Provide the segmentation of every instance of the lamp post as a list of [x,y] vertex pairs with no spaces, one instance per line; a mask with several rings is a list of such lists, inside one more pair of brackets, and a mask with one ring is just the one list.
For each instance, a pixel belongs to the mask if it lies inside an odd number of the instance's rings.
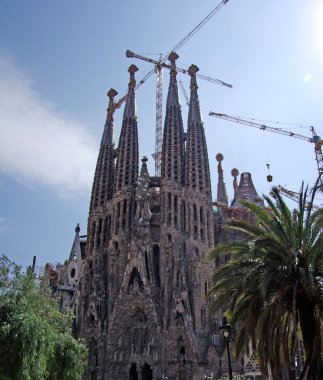
[[226,317],[224,317],[223,320],[223,325],[219,327],[223,334],[223,337],[226,343],[227,349],[228,358],[229,374],[229,379],[232,380],[233,378],[232,371],[230,354],[229,345],[231,333],[231,326],[227,321]]

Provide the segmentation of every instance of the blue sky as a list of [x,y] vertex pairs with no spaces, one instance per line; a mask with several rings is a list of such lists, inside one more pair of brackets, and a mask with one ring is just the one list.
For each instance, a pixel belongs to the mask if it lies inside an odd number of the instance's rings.
[[[39,265],[49,262],[63,261],[68,257],[76,223],[81,224],[81,233],[85,234],[90,194],[96,159],[106,114],[108,88],[116,88],[120,97],[126,93],[128,78],[127,67],[134,62],[138,67],[137,79],[142,76],[152,67],[147,63],[125,58],[126,49],[154,58],[160,53],[167,53],[217,5],[220,1],[203,0],[198,3],[188,0],[158,2],[149,0],[113,2],[106,0],[55,0],[1,0],[0,8],[0,251],[22,265],[30,264],[35,254]],[[317,174],[313,145],[309,143],[208,117],[209,110],[240,116],[314,126],[322,136],[323,62],[323,0],[282,0],[278,1],[230,0],[201,30],[179,50],[178,66],[186,68],[193,63],[200,67],[200,73],[234,84],[233,90],[199,80],[199,94],[208,144],[214,198],[216,187],[216,153],[224,154],[224,173],[230,199],[233,195],[231,169],[236,166],[240,172],[251,171],[258,193],[267,193],[271,187],[266,181],[268,162],[275,184],[297,191],[302,181],[312,184]],[[140,143],[140,154],[150,156],[154,149],[155,109],[155,76],[137,90],[137,102]],[[117,142],[119,134],[122,113],[120,109],[115,116]],[[309,128],[293,127],[293,131],[310,136]],[[168,73],[164,72],[164,99],[168,84]],[[179,75],[188,93],[189,79]],[[182,106],[184,121],[188,111],[184,101]],[[150,158],[150,172],[153,173],[153,162]]]

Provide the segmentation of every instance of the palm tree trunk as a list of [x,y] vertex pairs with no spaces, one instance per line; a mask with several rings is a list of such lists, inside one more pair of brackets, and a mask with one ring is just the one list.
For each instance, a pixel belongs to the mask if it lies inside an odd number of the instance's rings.
[[306,296],[302,295],[298,297],[297,307],[299,311],[300,323],[304,345],[305,355],[306,356],[304,368],[300,379],[313,380],[319,380],[323,378],[323,368],[321,356],[320,326],[317,319],[315,315],[315,308],[313,304],[309,302]]

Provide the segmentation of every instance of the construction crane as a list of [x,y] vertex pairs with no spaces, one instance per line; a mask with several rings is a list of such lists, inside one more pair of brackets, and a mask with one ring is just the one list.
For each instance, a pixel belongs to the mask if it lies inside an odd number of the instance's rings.
[[189,100],[183,84],[181,80],[179,80],[180,87],[185,100],[186,105],[189,106],[190,102],[189,104]]
[[[157,61],[153,59],[142,56],[133,52],[127,49],[126,53],[126,57],[131,58],[135,58],[140,59],[147,62],[152,63],[157,66],[155,67],[160,69],[164,68],[171,69],[171,65],[165,63],[160,60]],[[217,79],[204,75],[200,74],[196,74],[196,77],[213,83],[231,88],[233,87],[232,85],[225,82],[221,80]],[[188,69],[184,69],[177,66],[176,71],[189,75],[189,73]]]
[[[173,47],[169,53],[163,56],[161,55],[158,61],[155,61],[154,66],[146,75],[137,82],[135,89],[136,90],[152,76],[155,71],[157,75],[156,88],[156,126],[155,149],[154,157],[155,159],[155,172],[156,176],[160,176],[162,141],[162,82],[163,70],[164,64],[171,52],[176,52],[199,30],[226,4],[230,0],[222,0],[200,23],[181,40]],[[127,98],[127,93],[119,100],[115,102],[113,112],[117,109],[120,108]],[[228,87],[233,87],[224,82],[200,75],[199,76],[200,78],[209,80],[218,84],[221,84]],[[145,57],[141,57],[141,59],[148,61]],[[133,58],[140,58],[138,56]]]
[[323,141],[317,134],[313,126],[310,127],[312,133],[312,137],[302,135],[289,131],[279,128],[272,127],[265,124],[258,123],[238,117],[230,116],[226,114],[211,112],[210,111],[208,115],[237,123],[246,125],[262,130],[276,133],[295,138],[307,141],[314,144],[314,149],[317,166],[319,177],[319,183],[321,191],[323,191],[323,178],[322,180],[323,172],[323,159],[321,147],[323,143]]
[[[155,174],[156,176],[160,175],[161,154],[162,146],[162,101],[163,87],[162,83],[163,73],[163,68],[171,69],[171,65],[164,62],[162,56],[158,61],[135,53],[127,49],[126,54],[126,58],[134,58],[138,59],[154,64],[154,68],[152,72],[156,72],[157,76],[156,89],[156,125],[155,148],[155,152],[153,156],[155,160]],[[233,86],[219,79],[214,78],[204,75],[200,74],[196,74],[196,77],[220,85],[230,88]],[[188,70],[176,66],[176,70],[181,73],[189,75]],[[135,88],[144,83],[142,79]],[[144,81],[149,77],[147,76],[151,71],[144,77]]]
[[[139,59],[147,62],[152,63],[155,65],[154,71],[157,75],[156,94],[156,133],[155,148],[155,152],[153,156],[155,160],[155,172],[156,176],[160,175],[161,154],[162,146],[162,99],[163,89],[162,82],[163,68],[171,69],[171,65],[165,63],[161,57],[158,61],[153,59],[137,54],[127,49],[126,53],[126,57]],[[219,79],[212,78],[206,75],[196,74],[196,77],[220,85],[230,88],[233,86]],[[189,75],[188,70],[176,66],[177,73],[178,72]],[[147,75],[144,77],[147,79]]]
[[[278,188],[280,192],[290,199],[298,203],[299,201],[300,193],[292,191],[280,185],[279,184]],[[307,205],[307,207],[310,207],[310,204],[314,210],[318,210],[321,208],[316,205],[312,204],[311,203],[310,201]]]
[[285,196],[294,201],[297,202],[299,201],[299,196],[300,194],[296,192],[290,190],[280,185],[278,187],[279,191],[285,195]]

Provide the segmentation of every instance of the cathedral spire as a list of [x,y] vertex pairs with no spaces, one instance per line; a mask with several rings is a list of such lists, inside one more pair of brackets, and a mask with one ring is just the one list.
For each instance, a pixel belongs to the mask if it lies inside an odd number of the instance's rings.
[[190,90],[191,88],[188,124],[186,158],[186,167],[185,178],[189,188],[193,189],[193,191],[205,194],[209,197],[211,197],[211,191],[209,167],[207,148],[200,108],[197,90],[198,88],[196,78],[196,74],[199,69],[196,65],[191,65],[188,71],[191,77]]
[[104,204],[105,201],[112,199],[114,182],[114,125],[113,121],[114,103],[114,97],[118,94],[114,89],[110,89],[108,93],[109,101],[107,112],[107,116],[103,134],[102,137],[101,142],[94,179],[92,190],[92,195],[91,199],[90,212],[95,207]]
[[178,89],[177,80],[176,76],[177,76],[176,66],[175,61],[180,57],[174,52],[172,52],[169,56],[168,58],[170,62],[171,66],[170,73],[170,81],[167,99],[167,106],[173,105],[178,106],[179,104],[179,100]]
[[81,264],[82,260],[82,256],[80,242],[80,237],[79,232],[80,234],[80,227],[78,222],[77,225],[75,229],[75,236],[74,240],[70,254],[69,259],[70,262],[74,262],[73,261],[77,262],[79,269],[80,269]]
[[233,182],[234,198],[236,198],[237,191],[238,187],[237,178],[239,174],[239,173],[238,169],[234,168],[233,168],[231,172],[231,174],[233,177],[233,179],[234,177]]
[[136,191],[136,203],[137,207],[136,212],[136,219],[141,221],[142,220],[149,220],[151,215],[148,202],[149,198],[149,185],[150,179],[148,171],[147,164],[148,159],[145,155],[141,160],[142,164],[139,177],[137,184]]
[[189,74],[191,77],[191,81],[190,86],[191,94],[189,110],[188,123],[190,124],[195,122],[196,123],[202,123],[202,121],[199,102],[197,91],[198,87],[197,85],[196,74],[199,70],[199,68],[195,65],[191,65],[188,70]]
[[222,162],[224,158],[222,154],[220,153],[219,152],[216,156],[216,160],[218,161],[218,178],[217,197],[217,201],[225,205],[226,206],[228,206],[228,200],[226,188],[224,181],[223,173]]
[[137,119],[136,112],[135,91],[134,91],[136,83],[135,78],[135,73],[138,69],[135,65],[131,65],[128,70],[130,77],[128,93],[123,115],[122,127],[119,140],[117,161],[116,168],[116,173],[115,190],[117,191],[122,189],[122,188],[135,185],[138,178],[138,142]]
[[135,65],[131,65],[128,70],[130,74],[130,79],[128,87],[128,93],[125,107],[123,117],[124,119],[128,117],[132,117],[132,118],[136,116],[136,112],[135,93],[135,87],[136,83],[135,78],[135,74],[138,70],[138,69]]
[[169,180],[174,182],[172,183],[183,184],[184,182],[184,134],[183,125],[180,102],[179,101],[178,88],[176,76],[177,75],[175,62],[178,57],[176,53],[173,52],[168,56],[171,63],[170,78],[166,107],[166,112],[164,128],[162,153],[161,172],[161,176],[163,180]]
[[107,117],[105,126],[101,142],[101,147],[105,145],[110,145],[114,144],[114,131],[113,120],[114,122],[113,115],[115,110],[114,97],[118,94],[117,91],[112,88],[108,91],[107,95],[109,98],[109,102],[107,110]]

